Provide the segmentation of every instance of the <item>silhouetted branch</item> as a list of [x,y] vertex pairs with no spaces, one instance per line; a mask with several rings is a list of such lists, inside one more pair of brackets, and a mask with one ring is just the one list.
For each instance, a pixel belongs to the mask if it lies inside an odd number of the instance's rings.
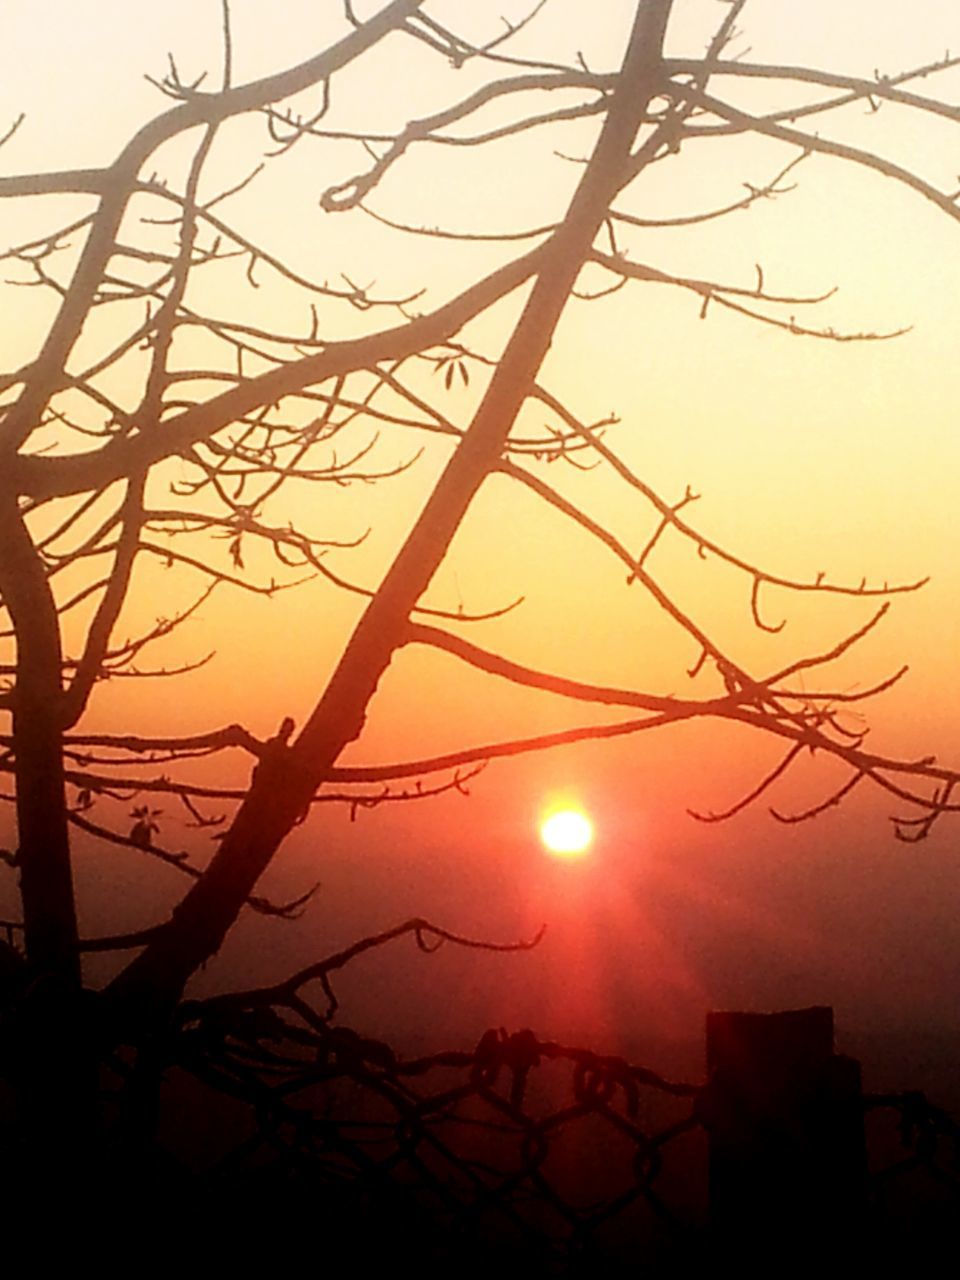
[[699,822],[710,823],[725,821],[746,809],[756,800],[777,780],[783,776],[803,749],[803,743],[798,743],[791,747],[783,758],[772,771],[768,774],[742,799],[720,812],[703,813],[690,808],[686,811]]
[[868,774],[857,772],[839,788],[833,792],[823,801],[802,811],[788,815],[771,808],[770,813],[777,820],[786,824],[794,824],[809,820],[818,816],[830,808],[839,805]]
[[784,577],[734,554],[693,527],[677,513],[696,497],[689,489],[680,503],[670,504],[622,461],[614,451],[598,436],[596,429],[580,422],[558,399],[539,384],[534,393],[578,436],[608,464],[620,478],[643,495],[659,514],[664,522],[697,547],[701,557],[707,553],[747,574],[754,584],[777,586],[793,591],[858,596],[882,596],[911,593],[926,585],[928,578],[890,585],[870,586],[864,581],[857,585],[829,582],[821,571],[811,582]]
[[321,1020],[328,1021],[339,1006],[330,984],[330,975],[344,967],[359,956],[381,947],[403,936],[413,936],[420,950],[431,952],[447,941],[459,947],[492,952],[510,952],[527,951],[537,946],[544,934],[546,926],[542,926],[532,939],[506,943],[499,943],[470,938],[441,928],[422,918],[415,918],[383,931],[363,938],[323,960],[305,967],[278,984],[212,997],[202,1001],[185,1003],[181,1010],[181,1018],[186,1024],[194,1018],[215,1015],[222,1011],[260,1006],[283,1005],[299,999],[300,990],[312,982],[319,982],[329,1004]]

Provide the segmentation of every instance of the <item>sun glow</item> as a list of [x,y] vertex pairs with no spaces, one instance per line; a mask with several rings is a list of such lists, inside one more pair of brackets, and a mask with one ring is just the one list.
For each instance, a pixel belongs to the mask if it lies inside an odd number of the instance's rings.
[[584,855],[589,849],[592,843],[594,833],[593,824],[584,812],[576,809],[565,808],[553,811],[544,818],[540,826],[540,835],[546,850],[555,856],[563,858],[576,858]]

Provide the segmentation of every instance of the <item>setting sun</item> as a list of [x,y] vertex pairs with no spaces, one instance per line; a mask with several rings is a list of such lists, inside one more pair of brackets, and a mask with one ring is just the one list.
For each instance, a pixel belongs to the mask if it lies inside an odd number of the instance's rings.
[[547,851],[556,856],[569,858],[578,857],[587,852],[593,840],[593,825],[589,818],[581,811],[573,809],[565,809],[552,812],[542,822],[540,828],[541,839]]

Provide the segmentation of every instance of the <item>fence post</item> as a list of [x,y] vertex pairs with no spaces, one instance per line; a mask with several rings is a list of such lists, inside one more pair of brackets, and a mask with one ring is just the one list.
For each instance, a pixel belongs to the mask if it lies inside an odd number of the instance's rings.
[[710,1138],[709,1181],[711,1224],[718,1235],[727,1241],[758,1242],[775,1236],[784,1244],[808,1245],[820,1239],[852,1236],[863,1215],[866,1161],[859,1062],[833,1053],[833,1009],[817,1007],[777,1013],[714,1012],[707,1015],[706,1041],[709,1082],[702,1103],[702,1117]]

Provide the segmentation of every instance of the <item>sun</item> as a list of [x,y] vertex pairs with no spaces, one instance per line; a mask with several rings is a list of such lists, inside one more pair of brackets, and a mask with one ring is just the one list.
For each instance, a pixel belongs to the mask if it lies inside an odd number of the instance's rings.
[[547,852],[561,858],[577,858],[584,855],[589,849],[593,841],[594,831],[593,824],[585,813],[579,809],[566,808],[555,810],[547,815],[540,825],[540,835]]

